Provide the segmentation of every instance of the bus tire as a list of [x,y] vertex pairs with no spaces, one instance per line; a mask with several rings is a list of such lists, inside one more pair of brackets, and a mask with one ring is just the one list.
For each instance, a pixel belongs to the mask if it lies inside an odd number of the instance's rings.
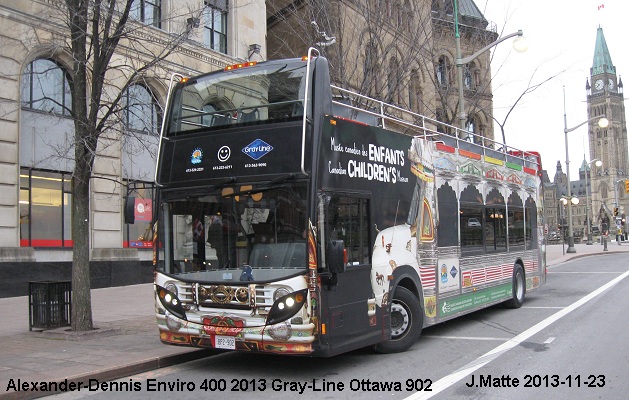
[[512,285],[512,298],[503,303],[506,308],[515,309],[520,308],[523,304],[526,291],[526,286],[525,281],[524,272],[520,264],[516,264],[514,269]]
[[409,290],[403,287],[396,287],[391,306],[391,313],[390,317],[391,325],[391,337],[387,340],[376,345],[375,350],[380,353],[396,353],[404,351],[411,347],[419,337],[421,333],[423,325],[423,313],[420,302],[416,296]]

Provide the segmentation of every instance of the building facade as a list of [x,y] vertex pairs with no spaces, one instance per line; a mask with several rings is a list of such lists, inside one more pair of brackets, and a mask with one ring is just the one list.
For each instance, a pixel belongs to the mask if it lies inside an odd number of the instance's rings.
[[[106,76],[104,99],[121,96],[121,106],[114,121],[100,138],[90,184],[90,258],[92,265],[92,282],[95,287],[151,281],[152,277],[151,224],[150,213],[153,197],[153,181],[159,133],[170,76],[174,73],[190,75],[213,71],[244,60],[266,58],[266,26],[265,3],[261,0],[134,0],[131,6],[126,36],[118,47]],[[73,76],[67,24],[64,17],[65,2],[56,0],[19,2],[0,0],[0,203],[0,275],[5,277],[0,284],[0,296],[26,294],[26,281],[69,279],[73,247],[70,222],[72,197],[71,178],[74,165],[74,125],[70,113],[72,99],[68,88]],[[124,205],[127,198],[132,199],[134,224],[124,223]],[[138,74],[139,66],[151,65],[153,60],[160,60]]]
[[[270,0],[267,4],[269,58],[303,56],[311,46],[317,49],[330,60],[332,80],[334,84],[448,124],[457,125],[458,99],[454,14],[453,2],[440,0],[366,0],[356,1],[338,0],[324,1],[308,0],[304,1]],[[490,58],[490,52],[485,52],[468,64],[463,66],[463,88],[467,118],[466,129],[475,134],[473,141],[494,140]],[[496,26],[485,19],[473,0],[458,0],[461,57],[469,56],[497,39]],[[446,127],[437,125],[440,130]]]
[[[151,281],[152,233],[150,214],[154,196],[153,176],[162,116],[171,74],[192,75],[212,71],[245,60],[261,60],[305,55],[310,46],[331,60],[333,83],[413,111],[441,122],[457,125],[458,96],[453,2],[438,0],[345,1],[283,0],[133,0],[128,24],[130,35],[115,54],[104,90],[111,98],[121,95],[122,101],[116,122],[100,139],[90,186],[90,253],[93,286],[98,287]],[[25,2],[0,0],[0,210],[0,275],[11,278],[0,281],[0,297],[26,294],[28,280],[69,280],[73,248],[71,227],[72,173],[74,165],[73,122],[69,111],[72,100],[68,86],[73,78],[67,23],[64,19],[64,0],[36,0]],[[475,133],[475,141],[493,140],[490,53],[486,52],[462,68],[468,130]],[[458,0],[462,54],[464,58],[497,39],[496,26],[485,19],[473,0]],[[161,54],[159,61],[137,76],[132,72]],[[172,52],[162,55],[165,48],[172,48]]]

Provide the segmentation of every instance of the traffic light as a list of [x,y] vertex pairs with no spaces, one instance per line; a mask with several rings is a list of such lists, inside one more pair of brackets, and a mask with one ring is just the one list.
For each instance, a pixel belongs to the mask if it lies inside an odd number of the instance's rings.
[[625,193],[629,193],[629,180],[626,180],[624,181],[625,185]]

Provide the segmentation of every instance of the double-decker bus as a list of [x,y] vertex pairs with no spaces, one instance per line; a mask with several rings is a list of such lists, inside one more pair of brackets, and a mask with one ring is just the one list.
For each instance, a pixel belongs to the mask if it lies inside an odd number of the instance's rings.
[[155,217],[158,227],[154,240],[156,314],[162,343],[257,352],[318,356],[329,356],[368,346],[385,353],[405,351],[418,339],[423,328],[500,302],[515,309],[523,304],[525,293],[539,288],[545,282],[541,166],[524,152],[497,146],[490,140],[331,85],[327,60],[311,49],[307,58],[241,64],[192,78],[173,77],[161,136],[156,178],[158,189]]

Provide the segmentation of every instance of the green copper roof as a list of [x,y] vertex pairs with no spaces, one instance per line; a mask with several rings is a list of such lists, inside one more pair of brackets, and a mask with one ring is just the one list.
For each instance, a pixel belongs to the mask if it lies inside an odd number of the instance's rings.
[[459,8],[459,12],[461,16],[466,16],[478,19],[483,20],[485,19],[482,13],[473,0],[459,0],[458,4]]
[[593,63],[591,71],[591,75],[593,76],[598,74],[602,74],[606,72],[616,74],[616,71],[611,58],[605,39],[603,32],[602,27],[597,28],[597,34],[594,54]]

